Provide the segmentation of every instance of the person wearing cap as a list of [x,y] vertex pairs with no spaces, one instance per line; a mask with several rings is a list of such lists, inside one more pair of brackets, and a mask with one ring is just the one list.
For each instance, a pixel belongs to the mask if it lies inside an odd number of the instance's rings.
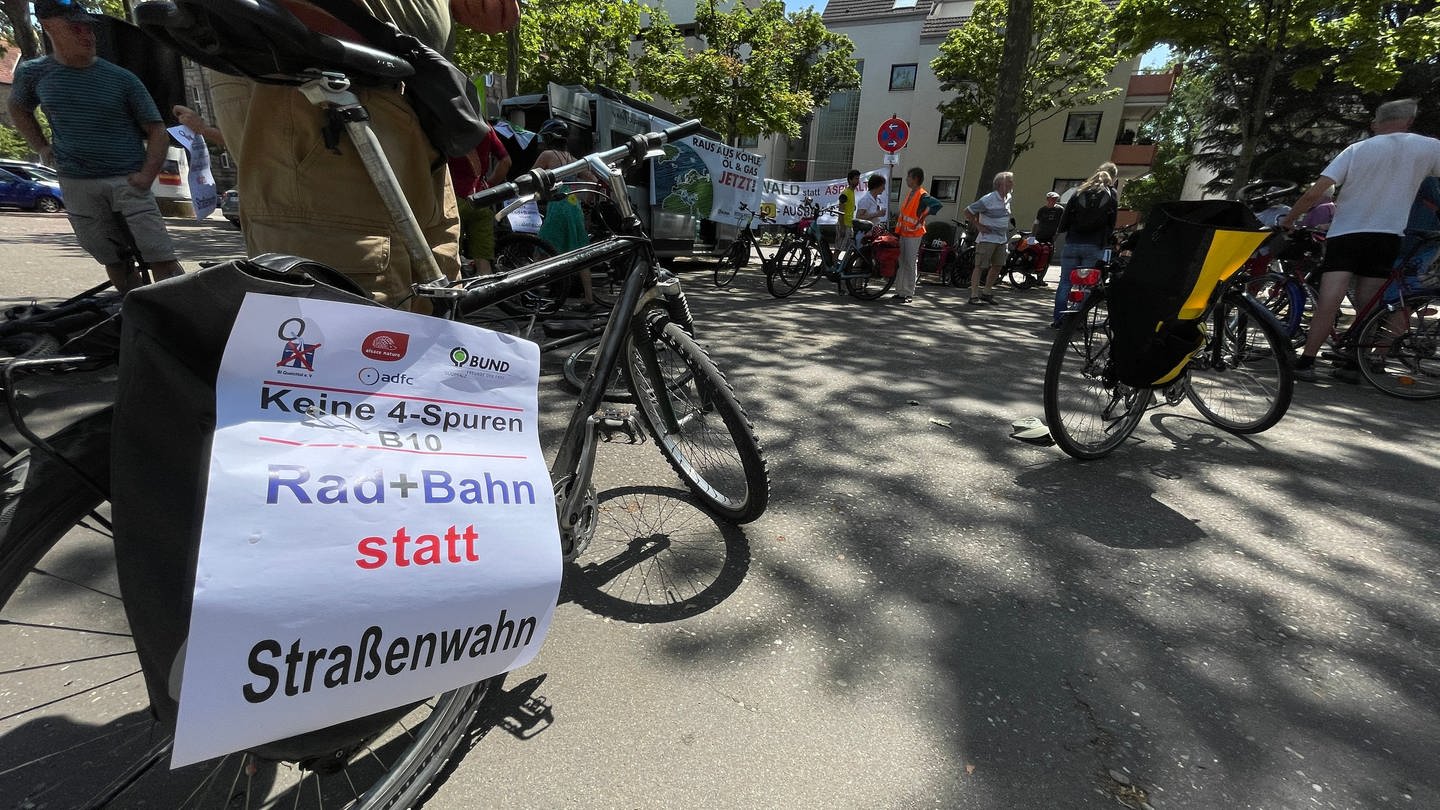
[[[34,13],[51,44],[53,53],[18,64],[7,109],[13,122],[32,150],[57,171],[70,223],[82,247],[104,267],[115,288],[126,293],[144,281],[121,257],[116,246],[127,242],[117,217],[123,217],[138,250],[158,280],[183,273],[151,189],[165,159],[170,141],[161,115],[145,87],[132,72],[97,57],[93,18],[76,0],[35,0]],[[52,127],[48,141],[35,116],[36,107],[42,107]]]
[[1440,140],[1409,132],[1419,108],[1413,98],[1384,103],[1378,107],[1371,128],[1373,136],[1353,143],[1340,152],[1281,220],[1280,227],[1293,228],[1297,220],[1325,198],[1326,191],[1338,185],[1342,196],[1327,235],[1318,300],[1305,345],[1294,367],[1297,379],[1315,380],[1315,357],[1329,338],[1337,313],[1353,279],[1356,285],[1356,301],[1369,302],[1388,281],[1417,192],[1427,176],[1440,175]]
[[[1060,195],[1054,191],[1046,193],[1044,204],[1037,210],[1032,227],[1032,236],[1039,242],[1053,246],[1064,211],[1064,207],[1059,205]],[[1039,270],[1039,286],[1046,286],[1043,276],[1045,270],[1042,266]],[[1053,254],[1053,249],[1045,253],[1048,262],[1048,256]]]

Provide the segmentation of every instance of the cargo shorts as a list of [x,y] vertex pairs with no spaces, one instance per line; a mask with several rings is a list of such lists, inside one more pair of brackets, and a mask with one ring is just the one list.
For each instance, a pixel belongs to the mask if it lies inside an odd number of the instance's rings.
[[150,263],[171,261],[175,259],[174,247],[154,197],[149,189],[137,189],[128,182],[128,176],[100,178],[59,178],[68,218],[79,243],[98,263],[109,266],[121,262],[121,249],[130,242],[125,233],[127,228],[142,259]]

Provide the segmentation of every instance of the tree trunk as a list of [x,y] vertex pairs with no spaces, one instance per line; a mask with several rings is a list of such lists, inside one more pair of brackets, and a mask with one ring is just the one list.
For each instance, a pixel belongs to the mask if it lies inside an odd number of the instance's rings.
[[15,44],[20,50],[21,59],[29,59],[41,55],[41,45],[37,33],[30,23],[29,4],[28,0],[3,0],[0,5],[10,22],[14,32]]
[[519,24],[506,32],[507,58],[507,68],[505,86],[506,98],[518,96],[519,70]]
[[1006,27],[992,124],[989,129],[987,149],[975,196],[982,196],[993,189],[993,176],[1009,169],[1015,157],[1014,149],[1019,116],[1020,90],[1028,52],[1032,46],[1034,0],[1010,0],[1006,20]]
[[1272,95],[1280,61],[1279,53],[1287,46],[1288,32],[1288,19],[1281,14],[1275,36],[1275,46],[1266,58],[1265,64],[1254,86],[1254,92],[1249,112],[1244,122],[1240,150],[1237,156],[1231,183],[1226,195],[1230,199],[1237,199],[1241,188],[1251,181],[1254,158]]

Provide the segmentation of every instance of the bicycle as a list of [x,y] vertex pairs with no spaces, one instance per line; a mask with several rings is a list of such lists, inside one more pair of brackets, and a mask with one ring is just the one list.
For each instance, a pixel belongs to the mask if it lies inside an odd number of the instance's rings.
[[1419,233],[1413,246],[1391,271],[1389,279],[1369,300],[1357,308],[1349,325],[1342,332],[1337,325],[1331,330],[1329,350],[1322,351],[1321,357],[1337,364],[1334,376],[1346,382],[1358,382],[1361,377],[1382,392],[1401,399],[1420,400],[1440,398],[1440,282],[1435,273],[1440,232]]
[[937,283],[957,287],[968,286],[973,269],[975,251],[974,236],[968,224],[955,220],[949,220],[954,227],[954,237],[948,240],[942,237],[928,238],[922,241],[917,258],[917,274],[922,279],[928,274],[933,274]]
[[1048,268],[1053,248],[1051,243],[1038,241],[1029,231],[1018,231],[1010,237],[1010,247],[1005,264],[1002,268],[1001,275],[1013,289],[1021,290],[1043,285],[1045,272]]
[[[774,218],[751,210],[746,203],[741,202],[738,207],[739,213],[745,216],[745,221],[729,247],[722,251],[713,268],[714,285],[718,288],[725,288],[731,284],[741,268],[748,265],[752,254],[757,258],[766,277],[768,286],[773,275],[784,265],[796,261],[794,253],[795,246],[800,239],[798,229],[792,226],[784,228],[780,242],[768,257],[764,251],[754,228],[754,222],[757,217],[764,223],[771,225],[775,222]],[[770,286],[773,295],[776,290]]]
[[[1168,343],[1149,362],[1161,361],[1159,369],[1136,371],[1137,355],[1128,342],[1122,346],[1122,357],[1116,357],[1117,331],[1129,342],[1134,334],[1156,335],[1155,320],[1126,311],[1155,293],[1136,294],[1133,290],[1149,273],[1137,276],[1130,289],[1116,288],[1158,252],[1142,244],[1124,272],[1102,267],[1101,281],[1061,324],[1047,360],[1044,387],[1044,409],[1052,437],[1067,455],[1086,461],[1107,455],[1132,435],[1147,409],[1161,404],[1174,406],[1187,399],[1210,423],[1235,434],[1253,434],[1274,426],[1288,410],[1294,387],[1290,344],[1273,315],[1239,284],[1228,283],[1260,241],[1274,236],[1261,231],[1247,237],[1254,242],[1238,254],[1218,255],[1211,278],[1197,277],[1177,316],[1161,316],[1161,323],[1177,327],[1163,334]],[[1110,304],[1119,289],[1122,293],[1122,319],[1114,319]],[[1149,246],[1164,245],[1165,236],[1151,233]],[[1182,206],[1202,204],[1171,203],[1177,215],[1192,210]],[[1161,256],[1161,263],[1173,263],[1173,256]]]
[[[29,434],[33,446],[4,465],[0,534],[0,646],[10,663],[0,739],[18,740],[16,726],[38,735],[49,729],[85,734],[85,740],[28,737],[0,774],[0,795],[31,796],[38,783],[53,806],[104,806],[133,799],[135,791],[159,806],[300,804],[302,797],[359,808],[412,807],[458,749],[476,714],[495,696],[504,675],[460,687],[423,702],[360,720],[364,733],[346,724],[289,740],[282,757],[243,752],[169,773],[162,768],[171,742],[169,724],[147,716],[147,703],[123,695],[137,670],[127,662],[130,637],[115,589],[109,519],[110,418],[103,414],[85,419],[49,438]],[[769,497],[766,464],[749,419],[706,351],[691,337],[692,319],[677,278],[657,266],[652,246],[626,196],[620,166],[634,165],[667,142],[699,128],[694,122],[634,138],[624,146],[548,171],[536,170],[481,195],[481,203],[548,191],[559,180],[589,167],[611,187],[624,232],[564,255],[455,286],[445,284],[431,261],[414,294],[444,303],[460,316],[604,263],[621,262],[632,268],[605,326],[595,367],[561,438],[551,470],[564,556],[571,561],[584,551],[596,527],[596,494],[591,479],[599,440],[615,435],[649,435],[703,506],[728,522],[748,522],[763,514]],[[234,63],[206,49],[221,30],[255,36],[274,44],[269,75],[300,85],[312,102],[345,116],[345,129],[390,204],[405,245],[418,258],[428,253],[345,74],[392,80],[407,64],[391,55],[353,47],[310,30],[274,6],[252,4],[218,7],[165,2],[142,3],[134,10],[141,27],[208,66],[234,71]],[[292,257],[263,257],[210,270],[346,287],[344,276]],[[31,372],[69,373],[114,360],[113,356],[72,356],[5,363],[0,379],[12,417],[23,432],[25,423],[15,406],[16,378]],[[90,615],[100,633],[41,640],[51,604]],[[627,370],[636,410],[618,417],[600,408],[604,386],[619,366]],[[61,695],[45,695],[53,655],[73,657]],[[36,779],[37,767],[65,775],[65,780]]]

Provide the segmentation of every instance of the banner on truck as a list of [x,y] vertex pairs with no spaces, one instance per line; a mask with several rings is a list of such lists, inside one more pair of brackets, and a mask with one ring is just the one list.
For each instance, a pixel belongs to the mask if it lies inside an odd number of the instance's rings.
[[[653,161],[651,175],[651,201],[663,210],[734,225],[742,224],[760,205],[761,185],[767,162],[765,157],[698,136],[691,136],[664,146],[665,155]],[[658,130],[672,124],[655,118],[651,126]]]

